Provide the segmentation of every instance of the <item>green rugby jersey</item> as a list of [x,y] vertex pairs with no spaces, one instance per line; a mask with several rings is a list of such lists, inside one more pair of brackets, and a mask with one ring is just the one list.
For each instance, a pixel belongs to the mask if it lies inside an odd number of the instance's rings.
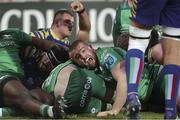
[[21,62],[21,58],[20,60],[19,54],[21,47],[25,46],[26,45],[30,45],[32,42],[32,37],[18,29],[6,29],[8,30],[1,31],[0,34],[0,72],[6,72],[16,74],[22,76],[24,76],[24,73],[20,64]]
[[96,68],[97,73],[99,71],[100,74],[98,75],[100,75],[107,81],[111,81],[113,79],[112,76],[111,71],[115,66],[116,65],[121,61],[124,60],[125,56],[125,52],[126,53],[122,48],[114,47],[107,47],[103,48],[98,48],[96,51],[96,53],[98,61],[98,65],[99,65],[97,69]]
[[68,61],[62,64],[60,64],[52,70],[50,74],[43,83],[42,85],[42,89],[43,89],[49,93],[54,93],[54,89],[56,84],[57,78],[59,73],[62,69],[70,64],[72,64],[72,62],[73,61],[69,60]]
[[130,20],[129,18],[131,13],[130,8],[128,4],[128,0],[124,0],[119,6],[116,10],[116,14],[113,26],[113,33],[112,31],[113,41],[113,42],[116,47],[117,40],[119,35],[123,32],[129,32],[129,26]]

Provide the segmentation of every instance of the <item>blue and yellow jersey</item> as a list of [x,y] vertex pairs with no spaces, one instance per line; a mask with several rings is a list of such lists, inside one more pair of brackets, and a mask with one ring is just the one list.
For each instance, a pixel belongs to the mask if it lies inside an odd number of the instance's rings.
[[[22,65],[24,69],[26,77],[26,81],[24,82],[28,85],[26,87],[30,88],[41,87],[42,82],[45,80],[49,73],[45,73],[44,71],[40,70],[39,65],[40,64],[42,60],[41,60],[45,52],[33,46],[29,46],[23,49],[21,53],[21,57],[22,57],[24,61],[23,61]],[[36,31],[30,33],[30,35],[35,37],[38,38],[42,39],[46,39],[50,41],[52,41],[57,44],[61,46],[67,47],[67,50],[70,44],[70,43],[68,39],[60,39],[55,35],[51,29],[40,29]]]
[[37,31],[31,32],[30,35],[36,37],[36,38],[45,39],[52,41],[58,44],[58,45],[67,46],[67,48],[70,44],[69,40],[65,38],[66,39],[59,39],[55,33],[50,29],[40,29]]

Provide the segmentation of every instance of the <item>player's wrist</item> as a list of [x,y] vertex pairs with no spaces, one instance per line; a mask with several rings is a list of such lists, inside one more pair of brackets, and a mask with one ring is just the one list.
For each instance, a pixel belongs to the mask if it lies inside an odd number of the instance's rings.
[[117,115],[118,114],[117,110],[110,110],[109,113],[111,115]]
[[81,14],[85,12],[85,6],[83,9],[77,12],[79,14]]

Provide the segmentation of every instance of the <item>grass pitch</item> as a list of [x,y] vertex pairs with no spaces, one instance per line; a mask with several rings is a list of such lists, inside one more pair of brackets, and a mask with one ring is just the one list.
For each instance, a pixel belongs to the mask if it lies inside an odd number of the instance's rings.
[[[91,114],[87,115],[89,114],[83,115],[74,115],[68,116],[68,118],[73,119],[95,119],[93,120],[100,119],[127,119],[126,115],[122,114],[124,113],[120,113],[116,116],[109,116],[105,118],[97,118],[96,115],[89,115]],[[147,112],[141,112],[140,115],[141,119],[153,119],[151,120],[156,119],[160,119],[158,120],[163,119],[164,119],[163,116],[164,114],[163,113],[159,113]]]
[[[72,115],[68,115],[68,118],[66,119],[77,119],[77,120],[81,119],[84,120],[82,119],[91,120],[110,119],[127,119],[125,115],[122,113],[121,113],[116,116],[109,116],[105,118],[97,118],[96,115],[88,114],[75,115],[77,114]],[[141,112],[140,115],[141,119],[145,119],[152,120],[156,119],[157,120],[162,120],[163,118],[164,113],[163,115],[163,113],[159,113],[147,112]],[[0,120],[10,120],[8,119],[18,120],[23,119],[23,120],[38,119],[45,120],[42,118],[37,118],[21,117],[2,117],[4,118],[0,118]],[[47,118],[46,120],[48,120]]]

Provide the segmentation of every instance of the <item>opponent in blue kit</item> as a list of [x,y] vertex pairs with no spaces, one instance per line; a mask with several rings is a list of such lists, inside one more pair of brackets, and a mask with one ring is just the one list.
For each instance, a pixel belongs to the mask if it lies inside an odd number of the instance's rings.
[[172,119],[176,118],[177,114],[176,109],[176,101],[179,84],[180,72],[180,53],[179,55],[180,47],[180,1],[178,0],[132,0],[131,15],[131,23],[129,27],[129,34],[130,32],[128,51],[126,57],[126,71],[128,82],[128,95],[127,99],[129,107],[128,107],[130,115],[135,116],[134,118],[137,118],[140,109],[141,104],[138,102],[137,91],[138,86],[144,66],[144,53],[148,45],[150,37],[150,34],[154,25],[162,25],[162,35],[161,40],[163,52],[163,66],[164,64],[163,73],[163,77],[165,81],[166,85],[165,90],[165,110],[164,119]]

